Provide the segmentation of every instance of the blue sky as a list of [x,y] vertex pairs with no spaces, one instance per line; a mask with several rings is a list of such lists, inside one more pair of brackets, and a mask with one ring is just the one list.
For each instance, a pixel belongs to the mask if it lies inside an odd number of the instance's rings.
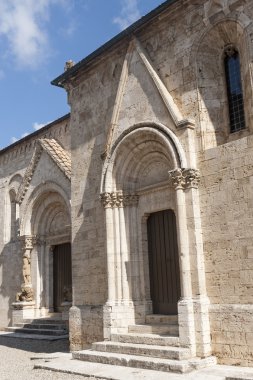
[[50,85],[50,82],[64,71],[64,65],[67,60],[79,61],[117,34],[130,24],[162,3],[164,0],[0,0],[0,107],[1,111],[0,138],[0,148],[7,146],[44,125],[60,117],[69,112],[65,90]]

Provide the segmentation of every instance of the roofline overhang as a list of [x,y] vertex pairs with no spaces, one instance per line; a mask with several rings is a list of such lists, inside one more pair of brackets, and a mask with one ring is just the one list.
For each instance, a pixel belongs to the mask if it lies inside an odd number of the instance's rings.
[[4,154],[5,153],[9,150],[37,136],[44,133],[55,125],[61,122],[70,118],[70,113],[68,113],[63,116],[55,120],[41,128],[29,134],[22,138],[7,146],[2,149],[0,149],[0,155]]
[[177,0],[167,0],[150,12],[141,18],[107,42],[93,52],[89,55],[67,70],[62,74],[53,80],[52,79],[51,84],[63,88],[65,83],[66,83],[73,77],[81,70],[85,68],[106,51],[114,46],[125,38],[130,37],[135,33],[141,29],[148,23],[166,10],[169,6],[179,1]]

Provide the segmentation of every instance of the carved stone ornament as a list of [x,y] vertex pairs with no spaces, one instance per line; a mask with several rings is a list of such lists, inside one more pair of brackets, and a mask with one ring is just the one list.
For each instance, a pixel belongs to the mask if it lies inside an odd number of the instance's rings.
[[169,174],[172,181],[172,183],[176,190],[179,189],[183,189],[185,185],[185,179],[182,172],[182,169],[178,169],[180,168],[169,171]]
[[34,246],[40,242],[38,236],[34,235],[23,235],[25,236],[21,236],[20,239],[22,245],[22,249],[25,251],[28,250],[32,250]]
[[117,191],[119,192],[106,192],[100,195],[100,199],[105,209],[108,208],[121,208],[123,207],[137,205],[138,203],[139,196],[136,194],[123,193],[122,191]]
[[21,288],[21,292],[16,294],[16,302],[32,302],[34,298],[34,295],[33,290],[31,286],[22,286]]
[[200,172],[198,169],[194,169],[188,168],[190,169],[185,169],[183,170],[183,174],[185,178],[185,187],[188,188],[197,188],[199,187],[200,177]]
[[200,180],[200,172],[198,169],[194,169],[190,168],[184,169],[177,168],[169,172],[170,177],[172,181],[172,183],[176,190],[181,189],[198,188]]
[[33,292],[31,278],[31,250],[33,249],[34,245],[38,243],[39,240],[38,240],[37,236],[30,235],[27,235],[20,237],[20,239],[22,246],[23,257],[22,258],[22,272],[23,282],[21,286],[21,292],[17,293],[16,296],[16,301],[19,302],[25,302],[23,301],[29,302],[33,301]]

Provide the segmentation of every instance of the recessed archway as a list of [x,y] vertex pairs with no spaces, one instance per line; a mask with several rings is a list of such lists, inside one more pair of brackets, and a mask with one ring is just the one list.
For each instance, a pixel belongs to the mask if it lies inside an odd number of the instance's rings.
[[67,302],[71,303],[72,297],[71,243],[71,230],[70,207],[67,195],[64,192],[58,185],[52,183],[48,183],[40,186],[33,191],[29,198],[28,202],[23,206],[25,213],[21,226],[21,234],[33,237],[34,244],[31,255],[31,262],[32,282],[35,298],[35,308],[46,312],[50,311],[60,311],[62,303]]
[[[173,215],[177,218],[176,196],[169,179],[168,171],[187,167],[187,163],[183,149],[175,134],[162,124],[144,123],[133,127],[120,136],[112,147],[111,154],[104,167],[104,175],[102,179],[102,197],[106,211],[107,242],[108,282],[108,302],[113,308],[120,304],[125,306],[132,323],[144,322],[146,315],[155,311],[154,302],[150,297],[150,287],[149,264],[147,241],[147,215],[163,210],[173,210]],[[177,280],[180,284],[180,272],[178,268]]]

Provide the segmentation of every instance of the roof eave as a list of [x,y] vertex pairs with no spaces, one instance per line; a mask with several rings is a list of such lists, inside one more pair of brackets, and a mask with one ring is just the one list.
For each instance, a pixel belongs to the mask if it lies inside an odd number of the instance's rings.
[[159,6],[141,18],[107,42],[101,46],[89,55],[59,76],[50,82],[51,84],[59,87],[64,87],[64,83],[67,83],[69,79],[76,75],[79,70],[84,68],[94,60],[104,53],[105,51],[114,46],[120,41],[127,37],[131,36],[160,14],[167,9],[168,6],[178,1],[179,0],[167,0]]

